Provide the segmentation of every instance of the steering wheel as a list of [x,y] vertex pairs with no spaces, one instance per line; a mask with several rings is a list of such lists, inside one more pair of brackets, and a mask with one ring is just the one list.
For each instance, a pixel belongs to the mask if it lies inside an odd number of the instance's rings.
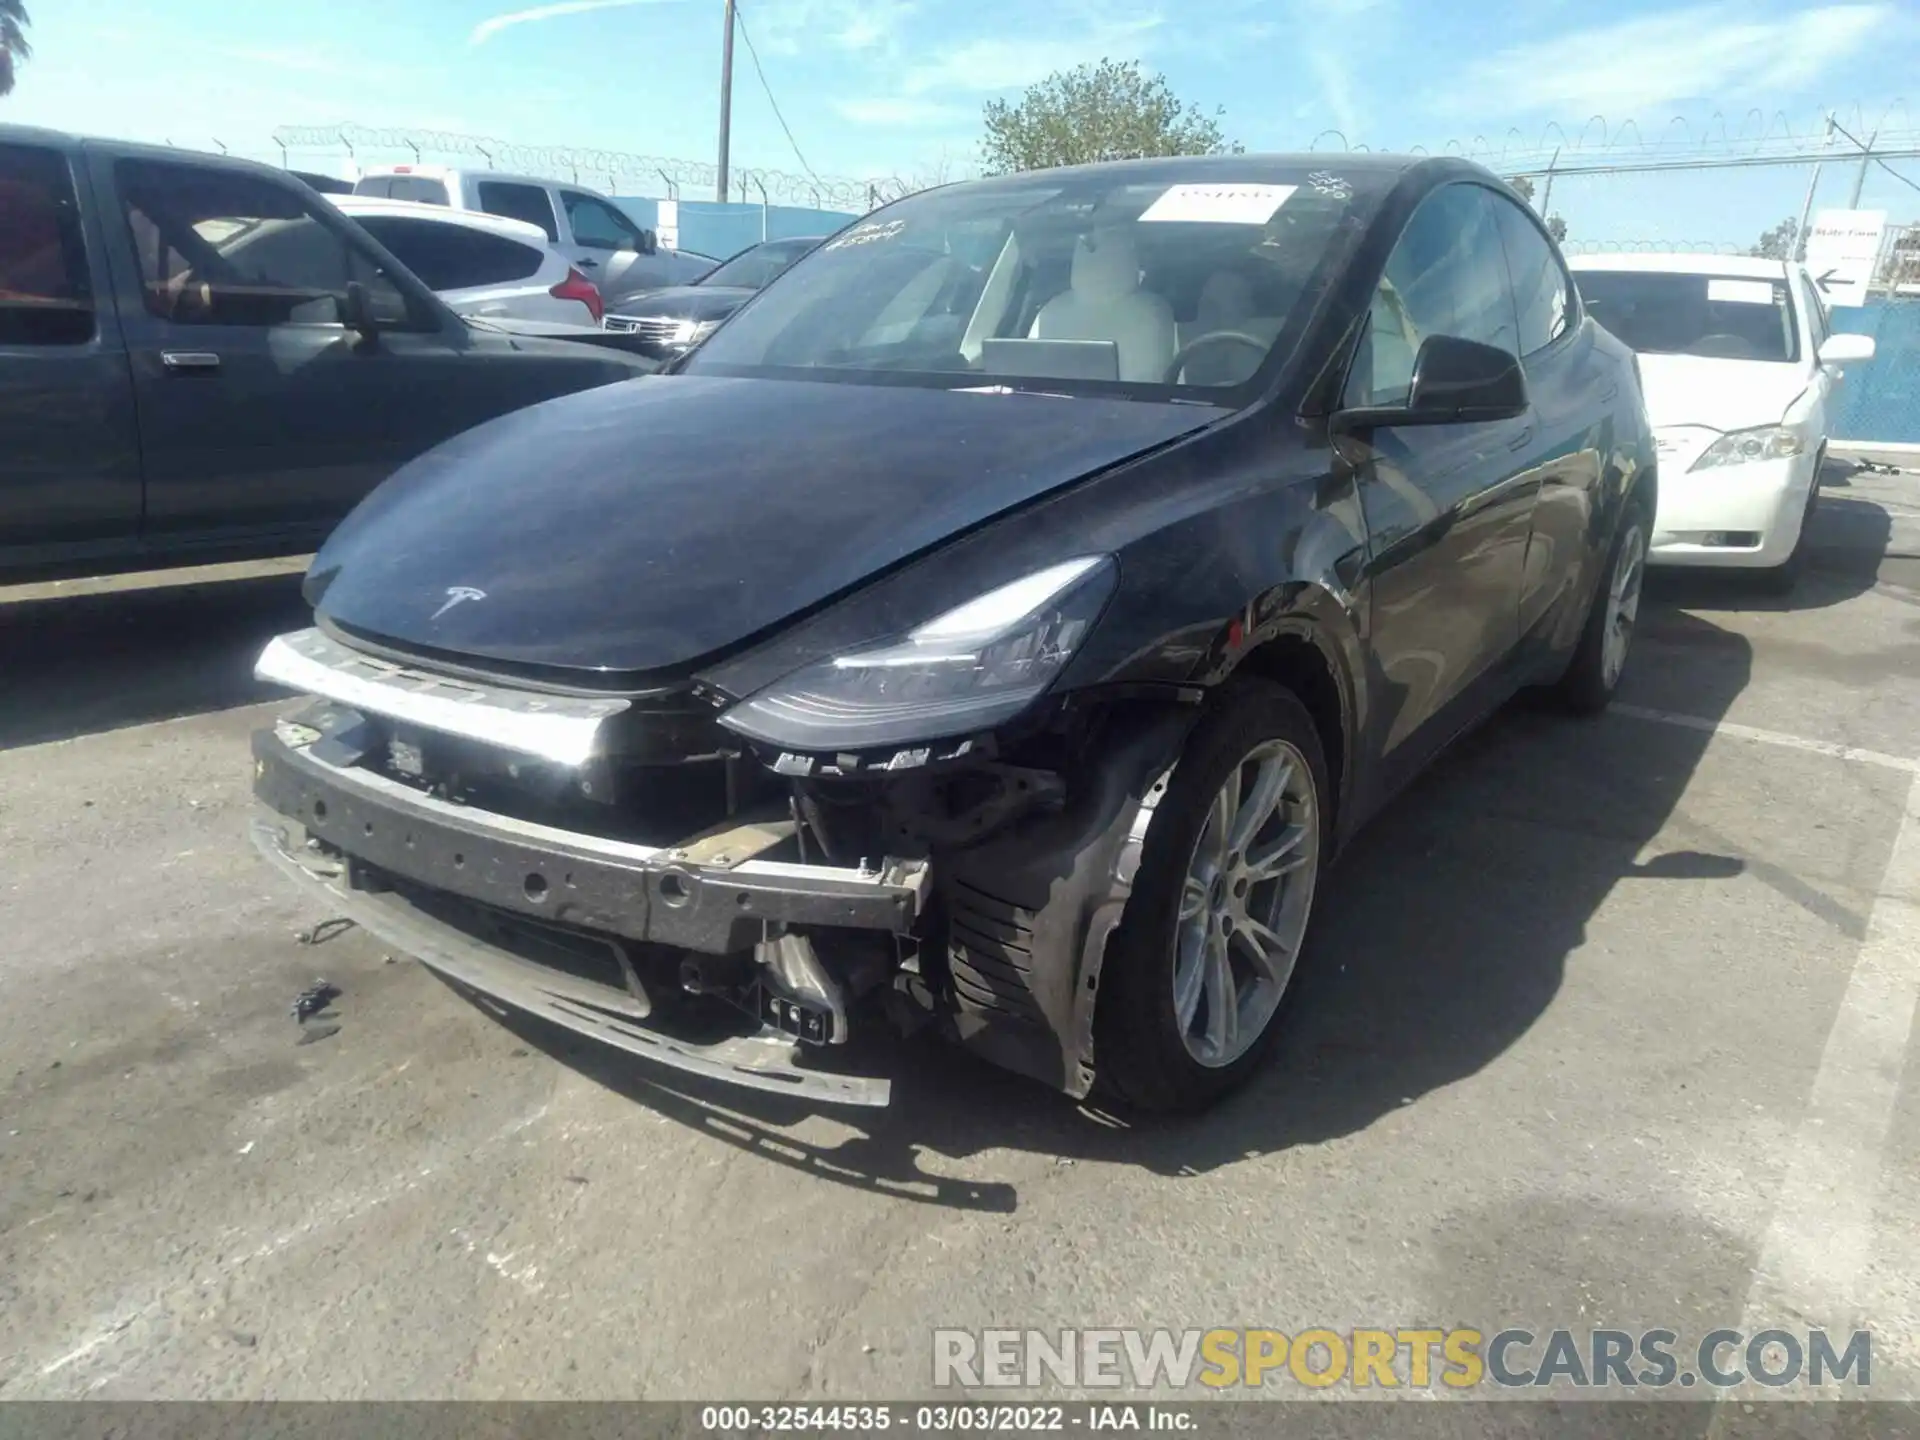
[[1170,363],[1164,377],[1164,384],[1179,384],[1188,361],[1196,353],[1218,345],[1229,344],[1243,345],[1255,351],[1260,358],[1264,359],[1270,347],[1268,343],[1246,332],[1234,330],[1218,330],[1202,335],[1180,348]]
[[1757,349],[1751,340],[1736,334],[1722,332],[1703,336],[1689,347],[1690,352],[1708,358],[1748,359],[1757,357]]

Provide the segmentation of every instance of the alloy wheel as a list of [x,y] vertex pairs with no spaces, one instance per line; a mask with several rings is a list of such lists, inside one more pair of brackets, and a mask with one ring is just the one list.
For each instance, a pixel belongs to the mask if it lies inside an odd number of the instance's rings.
[[1623,538],[1610,581],[1602,649],[1602,671],[1605,685],[1610,690],[1616,685],[1623,670],[1632,639],[1640,601],[1645,568],[1646,543],[1640,524],[1632,523]]
[[1308,922],[1318,869],[1319,825],[1312,770],[1300,751],[1284,740],[1269,740],[1249,751],[1228,775],[1209,810],[1187,868],[1176,924],[1172,995],[1176,1027],[1191,1059],[1208,1068],[1225,1067],[1247,1052],[1270,1023],[1292,975]]

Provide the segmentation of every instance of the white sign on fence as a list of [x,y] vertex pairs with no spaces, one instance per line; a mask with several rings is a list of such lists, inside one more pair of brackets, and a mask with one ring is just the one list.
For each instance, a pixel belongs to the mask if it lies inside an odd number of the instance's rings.
[[1817,212],[1810,229],[1804,262],[1829,307],[1856,307],[1865,303],[1874,265],[1880,253],[1887,212],[1880,210],[1824,210]]
[[672,249],[679,249],[678,218],[678,201],[667,199],[657,201],[656,229],[657,241],[660,246]]

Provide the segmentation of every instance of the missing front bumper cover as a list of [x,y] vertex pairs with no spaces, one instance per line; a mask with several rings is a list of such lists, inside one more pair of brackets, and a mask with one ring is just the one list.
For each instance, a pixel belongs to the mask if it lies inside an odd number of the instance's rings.
[[353,889],[340,874],[308,867],[285,822],[262,817],[252,823],[252,840],[267,861],[303,887],[324,895],[327,905],[466,989],[678,1071],[725,1083],[817,1102],[875,1107],[890,1102],[890,1081],[808,1068],[792,1037],[766,1026],[756,1034],[732,1035],[704,1042],[681,1038],[648,1021],[647,1008],[606,987],[533,960],[434,915],[402,890]]

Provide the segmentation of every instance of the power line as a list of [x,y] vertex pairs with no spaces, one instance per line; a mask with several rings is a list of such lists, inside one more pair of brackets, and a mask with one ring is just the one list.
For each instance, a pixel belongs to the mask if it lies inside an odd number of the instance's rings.
[[1832,128],[1861,149],[1865,158],[1870,159],[1884,171],[1910,188],[1920,191],[1920,183],[1897,171],[1876,153],[1873,140],[1862,142],[1843,126],[1834,121]]
[[767,99],[797,159],[808,175],[818,181],[818,177],[800,149],[784,117],[769,85],[748,28],[743,7],[736,2],[736,18],[755,70]]
[[1894,178],[1911,188],[1920,191],[1920,183],[1894,169],[1876,155],[1874,159],[1876,164]]

